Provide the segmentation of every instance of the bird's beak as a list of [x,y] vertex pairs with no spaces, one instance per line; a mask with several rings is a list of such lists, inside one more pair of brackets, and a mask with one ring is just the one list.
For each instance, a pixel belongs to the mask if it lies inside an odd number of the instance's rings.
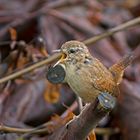
[[[65,59],[67,56],[66,54],[62,52],[62,56],[61,57],[56,63],[54,66],[54,67],[60,63],[62,63]],[[60,50],[59,52],[61,52]]]
[[59,49],[55,50],[52,50],[53,53],[60,53],[62,51]]

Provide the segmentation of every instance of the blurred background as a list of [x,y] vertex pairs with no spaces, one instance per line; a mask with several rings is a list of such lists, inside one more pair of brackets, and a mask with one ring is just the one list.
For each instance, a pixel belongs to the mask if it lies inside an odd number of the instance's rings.
[[[140,16],[140,0],[0,0],[0,76],[1,78],[11,73],[28,66],[53,54],[53,50],[60,48],[63,43],[69,40],[76,40],[83,41],[97,34],[104,32],[109,29],[134,18]],[[35,70],[16,79],[0,85],[0,123],[3,125],[24,128],[31,128],[42,124],[46,122],[53,121],[57,119],[61,120],[61,117],[68,113],[69,109],[78,116],[79,112],[78,106],[75,95],[70,88],[66,84],[60,85],[54,85],[48,82],[46,78],[47,71],[50,65]],[[125,72],[124,79],[120,86],[120,96],[118,99],[117,107],[105,118],[100,122],[98,128],[104,128],[102,129],[95,130],[97,140],[140,140],[140,48],[137,52],[137,57],[131,66],[129,66]],[[89,46],[90,52],[104,63],[108,67],[115,63],[123,56],[137,47],[140,43],[140,29],[138,25],[125,31],[117,33],[110,37],[102,40],[94,44]],[[0,140],[15,140],[20,134],[12,133],[8,133],[0,132]],[[41,135],[39,136],[33,136],[31,140],[48,140],[48,135]],[[55,126],[49,131],[54,132]],[[90,136],[88,140],[93,140]],[[100,130],[106,130],[104,133]],[[109,128],[109,132],[105,129]],[[61,121],[59,123],[60,126]]]

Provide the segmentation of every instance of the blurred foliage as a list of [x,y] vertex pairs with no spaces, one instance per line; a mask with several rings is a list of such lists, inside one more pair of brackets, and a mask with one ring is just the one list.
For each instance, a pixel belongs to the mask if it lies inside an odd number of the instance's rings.
[[[107,1],[91,0],[30,0],[1,0],[0,5],[0,77],[3,77],[11,73],[28,66],[51,55],[53,50],[60,48],[63,43],[69,40],[73,40],[73,39],[82,41],[97,34],[105,31],[124,22],[132,19],[140,15],[140,4],[139,0],[111,0]],[[46,79],[46,72],[50,66],[44,66],[7,83],[0,85],[0,123],[11,126],[20,127],[33,127],[49,121],[56,122],[56,128],[50,128],[51,132],[63,125],[74,116],[67,110],[72,107],[71,112],[77,114],[79,113],[75,95],[66,84],[60,85],[51,85]],[[140,80],[140,51],[138,51],[136,61],[125,71],[124,82],[120,85],[121,93],[120,97],[118,100],[118,107],[107,118],[100,122],[99,127],[103,127],[120,128],[120,134],[113,134],[106,137],[97,135],[97,140],[140,140],[140,117],[139,119],[140,114],[139,110],[140,106],[139,102],[140,100],[140,88],[139,84]],[[134,27],[124,32],[120,32],[106,39],[104,39],[94,44],[89,48],[93,56],[98,58],[108,67],[120,59],[123,55],[137,47],[140,42],[140,31],[139,27]],[[0,140],[11,140],[17,138],[18,134],[6,134],[4,135],[0,134]],[[41,137],[33,136],[33,139],[38,140],[46,140],[50,136],[44,135]],[[88,137],[89,140],[95,140],[95,136],[93,132]],[[76,106],[72,106],[76,101]],[[41,43],[39,39],[37,39],[41,37]],[[66,113],[65,117],[62,116]]]

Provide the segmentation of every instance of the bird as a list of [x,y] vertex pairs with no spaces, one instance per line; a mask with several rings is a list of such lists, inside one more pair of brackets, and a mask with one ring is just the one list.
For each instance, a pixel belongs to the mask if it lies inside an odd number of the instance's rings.
[[73,40],[67,42],[62,45],[59,51],[62,53],[62,56],[55,65],[60,65],[64,68],[65,72],[65,76],[64,80],[77,95],[82,98],[82,99],[85,103],[89,103],[93,101],[97,98],[100,93],[107,93],[113,96],[114,97],[118,97],[119,95],[119,86],[117,86],[121,83],[124,71],[127,66],[130,65],[134,58],[133,54],[131,53],[127,55],[110,67],[108,68],[99,60],[90,54],[90,53],[86,45],[79,41]]

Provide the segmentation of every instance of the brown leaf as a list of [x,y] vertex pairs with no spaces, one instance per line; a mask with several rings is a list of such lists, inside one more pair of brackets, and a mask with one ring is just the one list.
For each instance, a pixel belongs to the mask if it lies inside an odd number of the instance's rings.
[[60,89],[60,85],[54,85],[47,81],[47,85],[48,85],[44,93],[44,98],[47,102],[51,103],[55,103],[58,102],[59,98],[60,98],[60,94],[59,89]]
[[91,132],[90,133],[87,139],[90,140],[96,140],[96,136],[94,130]]
[[50,123],[47,127],[47,131],[50,133],[51,133],[55,130],[59,128],[63,125],[64,125],[68,122],[73,119],[74,115],[75,116],[73,112],[68,109],[68,112],[66,116],[64,117],[60,116],[56,114],[51,117],[51,119]]
[[17,33],[15,29],[11,27],[9,28],[10,36],[12,41],[16,41],[17,39]]

